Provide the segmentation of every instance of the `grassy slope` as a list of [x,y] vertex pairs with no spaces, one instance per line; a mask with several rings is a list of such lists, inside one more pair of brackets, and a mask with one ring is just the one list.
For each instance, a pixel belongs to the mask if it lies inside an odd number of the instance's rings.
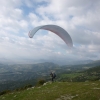
[[97,81],[93,82],[56,82],[49,84],[51,83],[49,83],[45,85],[40,87],[30,88],[26,90],[15,92],[7,94],[0,96],[0,100],[73,100],[71,99],[76,100],[100,100],[100,81]]

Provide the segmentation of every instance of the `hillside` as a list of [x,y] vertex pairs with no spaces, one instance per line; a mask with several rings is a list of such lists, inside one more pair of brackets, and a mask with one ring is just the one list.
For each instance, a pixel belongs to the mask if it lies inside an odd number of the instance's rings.
[[81,71],[80,71],[76,72],[78,71],[69,73],[64,73],[59,76],[58,81],[68,81],[79,82],[92,81],[100,80],[100,66],[96,66],[98,67],[94,67]]
[[100,100],[100,81],[96,81],[94,82],[57,82],[44,84],[44,85],[39,87],[35,87],[29,88],[25,90],[15,92],[11,92],[11,93],[0,96],[0,100]]
[[95,73],[93,72],[98,73],[100,73],[100,66],[96,66],[96,67],[91,68],[83,72],[91,73]]

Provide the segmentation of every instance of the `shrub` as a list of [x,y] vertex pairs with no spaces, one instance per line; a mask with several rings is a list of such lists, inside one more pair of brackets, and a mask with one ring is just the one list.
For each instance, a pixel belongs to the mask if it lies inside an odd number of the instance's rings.
[[24,89],[31,88],[32,86],[33,85],[29,84],[25,86],[24,85]]
[[46,81],[44,79],[40,79],[37,83],[37,86],[43,85]]
[[27,85],[26,85],[22,87],[15,89],[15,91],[19,91],[24,90],[28,88],[31,88],[32,86],[33,85],[29,84]]
[[2,95],[12,92],[9,90],[5,90],[1,92],[0,91],[0,95]]

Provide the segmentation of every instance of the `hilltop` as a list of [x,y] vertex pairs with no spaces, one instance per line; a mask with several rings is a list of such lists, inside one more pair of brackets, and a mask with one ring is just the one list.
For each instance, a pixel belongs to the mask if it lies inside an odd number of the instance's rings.
[[49,83],[44,83],[44,85],[37,87],[33,87],[25,89],[27,90],[17,91],[13,92],[0,96],[0,100],[99,100],[100,98],[100,81],[96,81],[92,82],[56,82],[52,83],[48,82]]

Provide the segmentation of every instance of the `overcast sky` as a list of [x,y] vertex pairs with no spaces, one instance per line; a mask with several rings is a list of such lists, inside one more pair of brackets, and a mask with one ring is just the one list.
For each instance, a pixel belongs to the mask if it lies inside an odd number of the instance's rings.
[[[100,0],[0,0],[0,60],[4,60],[7,59],[13,61],[25,61],[25,62],[29,60],[34,62],[45,61],[66,62],[76,60],[90,60],[88,59],[95,60],[99,60],[100,58]],[[36,26],[45,25],[47,24],[53,24],[58,25],[66,30],[70,35],[72,39],[74,45],[72,49],[68,48],[64,41],[59,37],[53,33],[48,31],[43,30],[39,30],[31,40],[28,36],[28,32]]]

